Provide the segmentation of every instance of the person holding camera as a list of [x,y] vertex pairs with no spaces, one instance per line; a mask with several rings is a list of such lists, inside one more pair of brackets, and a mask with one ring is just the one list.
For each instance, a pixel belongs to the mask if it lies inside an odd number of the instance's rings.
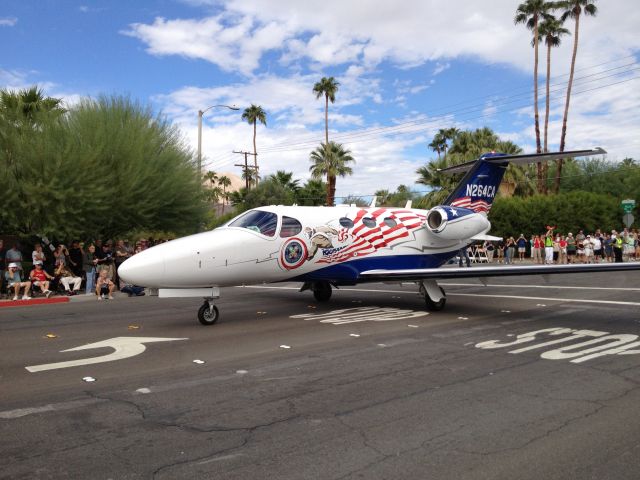
[[106,243],[102,245],[100,253],[96,249],[96,257],[98,258],[97,262],[96,269],[99,274],[103,271],[107,271],[107,278],[112,281],[114,277],[114,258],[110,243]]

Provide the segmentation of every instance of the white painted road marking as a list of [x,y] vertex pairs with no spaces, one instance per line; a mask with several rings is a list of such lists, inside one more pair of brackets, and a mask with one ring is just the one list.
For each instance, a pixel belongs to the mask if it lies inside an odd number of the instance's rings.
[[119,360],[135,356],[143,353],[146,349],[145,343],[187,340],[187,338],[167,338],[145,337],[116,337],[110,339],[61,351],[61,353],[73,351],[87,350],[99,348],[113,348],[114,352],[101,356],[69,361],[25,367],[29,372],[33,373],[43,371],[66,368],[77,366],[93,364]]
[[[549,301],[568,302],[613,305],[619,305],[640,306],[639,302],[612,301],[604,300],[571,299],[567,298],[519,296],[511,295],[477,294],[463,293],[447,293],[447,296],[456,296],[479,297],[496,298],[519,299],[528,300]],[[418,295],[417,291],[382,290],[372,289],[344,288],[340,288],[340,291],[347,291],[372,293],[392,293]],[[253,286],[240,286],[235,288],[275,289],[288,290],[294,290],[299,291],[299,287],[282,287],[272,286],[257,285]],[[636,289],[627,289],[621,288],[615,290],[638,290]],[[482,286],[480,285],[468,285],[471,286]],[[440,285],[448,285],[444,283]]]
[[383,308],[375,306],[369,307],[360,307],[334,310],[330,312],[317,314],[313,313],[293,315],[289,318],[300,318],[306,320],[316,320],[322,323],[330,323],[336,325],[351,323],[370,321],[387,321],[409,319],[420,317],[428,315],[428,312],[420,311],[406,310],[395,308]]
[[640,346],[637,334],[612,334],[608,332],[588,330],[578,330],[567,328],[557,327],[538,330],[517,335],[515,340],[503,343],[499,340],[493,340],[477,343],[474,347],[484,349],[495,349],[504,348],[540,340],[540,336],[548,335],[554,337],[562,335],[568,335],[556,339],[539,343],[509,351],[510,354],[518,354],[533,350],[557,345],[563,343],[579,340],[590,339],[569,345],[565,345],[541,353],[540,358],[552,360],[563,360],[568,359],[572,363],[581,363],[603,356],[640,354],[640,350],[635,349]]

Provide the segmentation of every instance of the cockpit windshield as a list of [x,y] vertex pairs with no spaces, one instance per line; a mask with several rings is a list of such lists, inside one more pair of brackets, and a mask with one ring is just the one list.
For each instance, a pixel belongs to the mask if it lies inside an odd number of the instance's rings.
[[274,237],[277,229],[277,216],[275,213],[258,210],[251,210],[227,225],[229,227],[235,227],[246,228],[262,234],[269,237]]

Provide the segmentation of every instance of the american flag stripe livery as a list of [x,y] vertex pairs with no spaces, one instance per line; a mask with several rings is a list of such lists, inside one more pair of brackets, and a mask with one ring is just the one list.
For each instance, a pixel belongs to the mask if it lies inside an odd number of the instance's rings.
[[[354,225],[351,229],[341,228],[338,237],[342,242],[351,239],[351,243],[346,246],[333,249],[326,249],[326,253],[316,263],[332,263],[343,262],[353,258],[365,256],[373,253],[382,248],[390,248],[399,243],[410,235],[415,229],[421,228],[426,217],[409,210],[380,208],[372,212],[363,209],[359,211],[353,221]],[[371,220],[375,221],[375,227],[366,226],[365,221],[370,224]]]

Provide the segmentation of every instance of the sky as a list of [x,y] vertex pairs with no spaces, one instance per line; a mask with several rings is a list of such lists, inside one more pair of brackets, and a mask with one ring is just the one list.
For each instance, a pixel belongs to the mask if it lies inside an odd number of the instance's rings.
[[[257,146],[261,176],[280,170],[292,171],[302,182],[309,178],[309,153],[324,140],[324,101],[313,94],[313,85],[324,76],[333,76],[340,83],[335,102],[329,106],[329,136],[349,149],[356,160],[353,176],[337,180],[337,196],[368,196],[380,189],[394,189],[402,183],[424,192],[425,186],[415,185],[416,169],[437,156],[427,146],[439,128],[474,129],[489,126],[503,139],[515,142],[526,152],[535,152],[533,112],[533,55],[530,32],[513,22],[518,0],[459,0],[351,1],[326,0],[320,4],[290,0],[139,0],[131,1],[3,0],[0,12],[0,88],[18,89],[38,84],[48,96],[61,97],[70,108],[85,96],[124,95],[149,105],[178,125],[188,146],[196,151],[198,111],[214,105],[261,106],[267,113],[267,126],[258,125]],[[600,146],[609,152],[608,159],[615,161],[628,157],[640,159],[640,11],[633,0],[596,0],[598,16],[581,18],[578,53],[566,142],[566,150]],[[203,162],[207,170],[240,174],[241,157],[232,151],[252,151],[252,127],[240,119],[242,113],[214,106],[203,117]],[[549,132],[550,150],[558,148],[573,41],[573,36],[565,36],[560,47],[552,50]],[[540,50],[540,112],[544,116],[545,48]],[[573,32],[572,21],[565,25]]]

